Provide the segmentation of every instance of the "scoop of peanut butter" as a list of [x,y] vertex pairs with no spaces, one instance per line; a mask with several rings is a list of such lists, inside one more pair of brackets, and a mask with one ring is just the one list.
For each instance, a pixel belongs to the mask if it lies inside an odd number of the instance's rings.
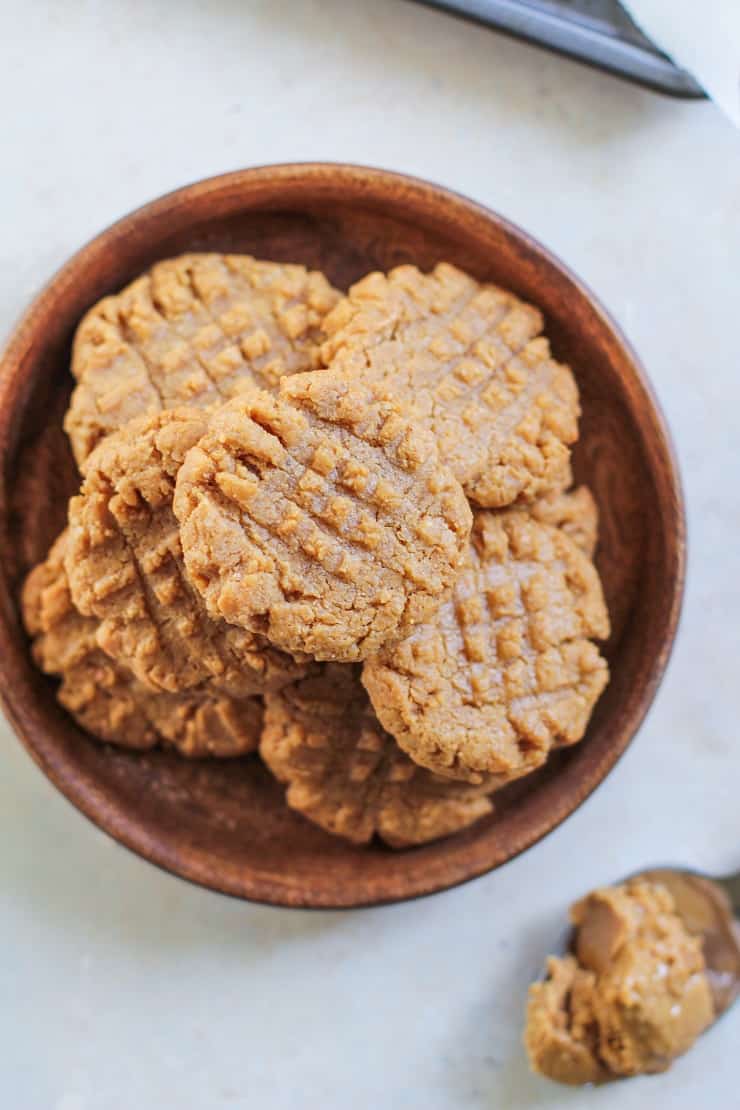
[[665,1070],[675,1058],[685,1052],[714,1019],[714,1009],[700,939],[690,934],[677,914],[672,897],[663,886],[638,880],[596,891],[571,907],[570,915],[575,928],[574,955],[549,958],[546,979],[530,987],[525,1042],[533,1070],[560,1082],[575,1085]]

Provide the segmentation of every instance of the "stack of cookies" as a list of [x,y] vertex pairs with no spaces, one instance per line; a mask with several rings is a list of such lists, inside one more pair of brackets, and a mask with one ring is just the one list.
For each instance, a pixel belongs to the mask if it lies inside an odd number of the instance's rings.
[[94,738],[136,750],[164,746],[190,757],[230,757],[256,751],[286,788],[286,803],[329,831],[361,844],[377,835],[393,847],[418,844],[462,829],[491,811],[496,789],[542,766],[552,749],[580,740],[609,673],[594,641],[609,635],[608,614],[592,558],[597,534],[596,508],[586,487],[571,492],[570,446],[578,436],[579,397],[572,373],[551,357],[539,310],[442,262],[428,275],[411,266],[369,275],[342,297],[319,272],[235,255],[192,254],[159,263],[123,291],[96,304],[79,326],[71,359],[76,385],[64,423],[83,479],[69,505],[68,526],[23,586],[23,613],[39,668],[59,679],[58,700]]

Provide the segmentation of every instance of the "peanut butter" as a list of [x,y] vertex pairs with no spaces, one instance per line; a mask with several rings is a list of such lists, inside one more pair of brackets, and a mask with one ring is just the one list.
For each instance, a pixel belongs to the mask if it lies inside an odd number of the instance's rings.
[[530,987],[525,1042],[533,1069],[560,1082],[576,1085],[666,1070],[714,1020],[714,1007],[700,938],[691,935],[676,911],[672,896],[664,886],[639,880],[595,891],[571,908],[570,916],[575,928],[573,954],[548,959],[546,980]]

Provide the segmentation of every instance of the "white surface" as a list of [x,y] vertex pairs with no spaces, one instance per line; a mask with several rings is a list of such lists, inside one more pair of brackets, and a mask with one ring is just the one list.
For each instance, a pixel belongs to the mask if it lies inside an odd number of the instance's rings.
[[597,794],[553,836],[502,870],[456,891],[414,904],[350,914],[281,912],[227,901],[157,872],[97,832],[51,789],[3,724],[0,762],[0,1105],[11,1110],[176,1110],[444,1108],[728,1108],[737,1105],[738,1012],[727,1018],[666,1076],[575,1094],[529,1075],[519,1040],[524,996],[571,899],[642,864],[678,859],[717,869],[740,866],[738,697],[740,492],[737,433],[740,386],[736,334],[740,295],[740,139],[712,104],[669,101],[481,30],[401,2],[247,3],[241,0],[67,3],[4,4],[0,62],[0,210],[3,214],[0,328],[4,332],[41,282],[84,240],[139,203],[194,178],[253,163],[314,158],[356,160],[410,171],[458,188],[520,222],[567,260],[599,292],[641,351],[672,424],[687,485],[691,532],[690,585],[679,644],[656,706],[634,746]]
[[740,126],[740,7],[735,0],[705,0],[700,5],[693,0],[673,0],[669,5],[663,0],[623,0],[633,18],[654,41],[680,65],[689,71],[736,124]]

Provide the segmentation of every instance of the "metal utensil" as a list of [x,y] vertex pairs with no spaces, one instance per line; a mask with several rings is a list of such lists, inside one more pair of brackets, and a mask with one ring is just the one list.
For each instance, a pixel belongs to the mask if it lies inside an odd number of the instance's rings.
[[689,869],[660,867],[644,871],[633,877],[663,884],[673,896],[677,912],[689,932],[701,937],[710,985],[717,1018],[740,997],[740,872],[724,877],[712,877]]
[[[628,876],[629,881],[640,880],[659,883],[668,889],[674,900],[676,910],[689,932],[701,938],[716,1017],[720,1016],[740,997],[740,872],[724,877],[711,877],[700,872],[682,868],[658,867],[644,870]],[[561,952],[565,954],[573,950],[576,931],[570,927],[563,937]]]
[[706,94],[690,74],[680,68],[645,35],[616,0],[418,0],[424,3],[566,55],[663,93],[682,98],[703,98]]

